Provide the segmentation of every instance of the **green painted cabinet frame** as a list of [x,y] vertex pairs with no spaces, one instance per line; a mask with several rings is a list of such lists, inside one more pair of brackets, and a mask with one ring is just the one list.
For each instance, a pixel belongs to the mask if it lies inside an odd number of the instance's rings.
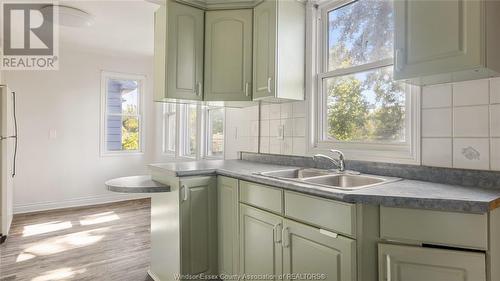
[[218,221],[218,262],[219,274],[224,274],[229,275],[238,274],[239,270],[239,204],[238,199],[239,195],[239,184],[237,179],[219,176],[217,178],[217,199]]

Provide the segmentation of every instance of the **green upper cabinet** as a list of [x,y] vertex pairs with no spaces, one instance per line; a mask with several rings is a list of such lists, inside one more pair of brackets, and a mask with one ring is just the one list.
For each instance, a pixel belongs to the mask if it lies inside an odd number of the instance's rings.
[[305,67],[305,6],[303,2],[293,1],[265,0],[254,8],[254,23],[253,90],[254,100],[266,100],[270,101],[291,100],[304,100]]
[[181,270],[182,274],[190,274],[194,275],[201,274],[217,274],[217,198],[216,177],[196,177],[194,178],[181,178],[180,183],[181,188],[179,197],[181,202],[180,211],[181,247]]
[[156,13],[155,20],[155,75],[154,88],[156,101],[167,101],[171,99],[195,100],[203,100],[203,95],[204,31],[204,11],[200,9],[170,1],[166,1],[166,4],[161,6]]
[[252,9],[236,10],[206,11],[205,34],[205,83],[204,100],[211,101],[251,101],[252,69]]
[[411,0],[394,1],[395,17],[394,78],[400,80],[406,80],[411,83],[420,85],[441,83],[474,79],[498,75],[500,71],[500,33],[495,31],[500,24],[500,2],[484,0],[471,1],[463,0],[433,1]]
[[352,280],[356,280],[356,241],[336,234],[299,223],[288,220],[285,220],[284,224],[283,245],[283,274],[293,274],[316,273],[325,274],[326,280],[337,281]]

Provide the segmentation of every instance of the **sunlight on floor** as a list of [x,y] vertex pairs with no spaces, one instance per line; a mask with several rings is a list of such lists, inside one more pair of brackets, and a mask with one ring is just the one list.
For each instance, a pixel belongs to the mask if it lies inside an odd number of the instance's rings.
[[39,281],[60,280],[68,280],[68,278],[71,278],[78,274],[82,274],[82,273],[86,272],[86,269],[77,270],[77,271],[72,270],[72,268],[62,268],[55,270],[46,272],[41,275],[30,280],[33,281]]
[[52,222],[44,223],[25,226],[23,230],[23,237],[25,237],[42,234],[71,228],[72,227],[72,223],[68,221],[60,222],[62,221],[54,221]]
[[78,232],[46,239],[39,242],[30,244],[17,258],[16,262],[20,262],[32,259],[37,256],[43,256],[55,254],[70,250],[87,246],[97,243],[105,237],[104,233],[111,229],[106,227],[87,231]]
[[111,211],[112,212],[106,212],[87,216],[81,217],[83,218],[79,221],[82,226],[98,224],[112,221],[119,220],[120,218],[115,212]]

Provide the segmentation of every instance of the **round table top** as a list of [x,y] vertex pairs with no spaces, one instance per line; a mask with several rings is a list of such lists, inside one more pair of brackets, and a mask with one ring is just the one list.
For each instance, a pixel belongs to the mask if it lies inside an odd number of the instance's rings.
[[141,176],[134,176],[117,178],[106,181],[105,184],[108,190],[113,192],[126,193],[151,193],[166,192],[170,192],[170,186],[160,183],[151,179],[151,176],[147,175]]

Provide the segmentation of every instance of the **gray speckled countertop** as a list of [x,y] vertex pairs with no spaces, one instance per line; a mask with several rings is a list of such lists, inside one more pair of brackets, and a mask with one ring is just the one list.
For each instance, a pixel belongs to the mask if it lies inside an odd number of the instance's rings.
[[254,173],[295,168],[291,166],[272,165],[240,160],[205,160],[201,161],[183,162],[150,165],[151,169],[178,177],[208,175],[221,175],[268,185],[312,195],[352,203],[359,203],[374,204],[393,207],[401,207],[416,208],[475,213],[485,213],[500,206],[500,190],[466,187],[411,180],[404,180],[366,188],[352,191],[348,191],[322,187],[261,176]]

